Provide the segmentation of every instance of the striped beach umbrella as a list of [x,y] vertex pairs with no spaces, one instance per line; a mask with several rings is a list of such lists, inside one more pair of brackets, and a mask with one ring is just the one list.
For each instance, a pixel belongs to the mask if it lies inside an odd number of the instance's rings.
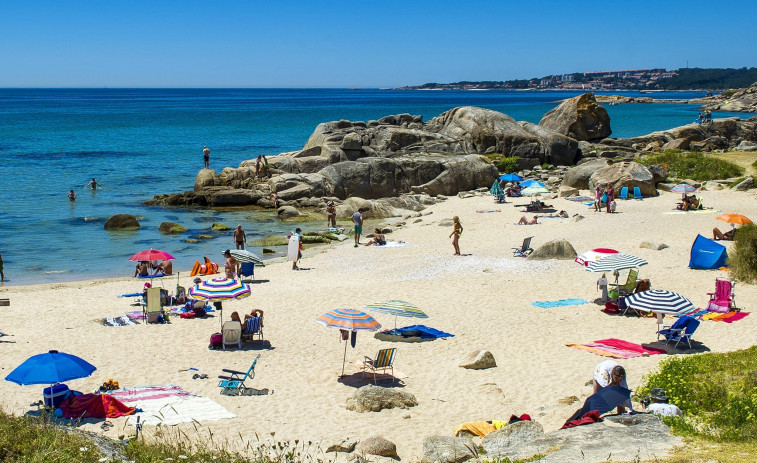
[[[249,262],[259,266],[264,267],[265,265],[264,261],[257,255],[247,250],[238,250],[229,250],[230,254],[240,262],[244,263]],[[222,251],[221,254],[225,256],[225,251]]]
[[236,279],[222,278],[218,278],[204,281],[190,288],[189,293],[193,298],[209,301],[221,301],[226,300],[239,299],[247,297],[251,294],[251,290],[249,284],[244,283]]
[[678,184],[674,186],[671,190],[672,192],[681,193],[692,193],[696,191],[696,188],[691,185],[683,183],[682,184]]
[[605,256],[591,263],[585,267],[586,271],[597,273],[610,272],[616,270],[622,270],[634,268],[649,264],[646,260],[635,256],[619,253],[618,253]]
[[[317,317],[316,321],[322,323],[327,327],[338,328],[341,330],[352,331],[352,345],[355,346],[356,333],[358,330],[375,331],[381,328],[381,325],[367,313],[355,309],[347,308],[337,308]],[[340,377],[344,377],[344,371],[346,360],[346,354],[348,337],[343,336],[342,338],[345,342],[342,373]]]
[[418,318],[428,318],[428,315],[416,306],[406,301],[396,300],[388,300],[377,304],[367,305],[365,308],[370,311],[389,314],[395,316],[395,331],[396,329],[396,325],[397,317]]
[[546,188],[542,186],[535,185],[526,188],[521,191],[521,195],[528,196],[548,193],[551,191]]
[[694,306],[690,300],[679,294],[668,290],[652,289],[631,295],[625,298],[625,301],[628,306],[637,310],[657,313],[662,314],[674,315],[694,309]]

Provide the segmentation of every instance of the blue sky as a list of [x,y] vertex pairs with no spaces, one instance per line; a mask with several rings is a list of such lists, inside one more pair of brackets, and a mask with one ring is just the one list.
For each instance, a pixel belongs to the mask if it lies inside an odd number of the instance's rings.
[[109,0],[91,1],[31,1],[3,0],[0,10],[0,87],[385,87],[466,80],[504,80],[583,71],[661,67],[748,67],[757,66],[757,36],[753,23],[757,13],[757,1],[613,1],[409,1],[213,1]]

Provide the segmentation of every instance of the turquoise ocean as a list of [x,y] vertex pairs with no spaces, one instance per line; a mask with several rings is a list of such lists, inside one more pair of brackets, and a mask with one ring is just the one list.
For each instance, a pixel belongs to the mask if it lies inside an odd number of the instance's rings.
[[[287,234],[293,227],[276,221],[275,212],[147,207],[141,204],[157,194],[192,190],[196,174],[203,166],[202,149],[205,144],[211,149],[210,167],[218,171],[263,154],[269,156],[301,148],[319,122],[342,119],[367,121],[392,114],[408,113],[429,119],[456,106],[473,105],[500,111],[520,120],[538,123],[544,113],[578,92],[352,90],[344,89],[0,89],[0,190],[3,196],[0,211],[0,252],[5,263],[6,285],[45,283],[133,275],[134,265],[127,259],[137,251],[153,248],[165,250],[175,256],[174,272],[188,270],[194,261],[206,256],[222,262],[221,251],[233,245],[230,233],[220,233],[216,238],[189,245],[182,240],[208,232],[213,222],[244,226],[250,241],[270,234]],[[679,104],[632,104],[608,106],[614,137],[630,137],[694,122],[698,106]],[[108,232],[102,227],[106,219],[117,212],[137,215],[143,228],[134,232]],[[162,221],[178,222],[189,228],[188,234],[165,236],[156,229]],[[656,93],[657,98],[689,99],[703,93]],[[83,188],[93,177],[105,187],[95,192]],[[74,203],[66,197],[71,188],[79,195]],[[322,228],[324,224],[304,224],[305,230]],[[739,116],[718,113],[714,117]]]

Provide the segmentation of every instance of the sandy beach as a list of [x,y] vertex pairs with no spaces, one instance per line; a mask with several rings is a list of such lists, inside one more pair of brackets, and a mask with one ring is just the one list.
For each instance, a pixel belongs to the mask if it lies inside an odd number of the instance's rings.
[[[223,351],[208,349],[209,334],[219,331],[219,314],[202,320],[173,319],[168,325],[103,326],[98,319],[126,314],[133,298],[118,298],[121,294],[141,291],[144,281],[131,278],[0,288],[0,298],[10,298],[11,305],[0,309],[0,370],[3,377],[30,356],[55,349],[80,356],[99,368],[91,377],[67,382],[72,389],[89,392],[111,377],[125,387],[171,383],[216,401],[237,417],[200,423],[219,437],[235,438],[275,434],[275,439],[332,440],[343,437],[381,435],[396,443],[399,455],[405,461],[420,460],[424,436],[452,435],[454,427],[466,421],[500,419],[527,412],[549,431],[558,429],[591,391],[588,385],[594,366],[606,358],[565,345],[612,337],[643,344],[655,342],[656,319],[605,315],[596,304],[541,309],[530,303],[578,297],[592,302],[601,295],[596,288],[597,276],[571,261],[534,261],[512,257],[511,247],[519,246],[525,236],[533,236],[533,248],[558,237],[569,241],[579,253],[598,247],[608,247],[649,260],[639,277],[651,279],[652,287],[683,293],[699,308],[705,305],[716,278],[728,273],[687,269],[690,248],[698,232],[711,239],[713,226],[725,231],[731,226],[715,219],[720,213],[735,212],[757,219],[757,204],[754,193],[710,191],[700,193],[710,213],[674,213],[678,193],[664,193],[652,199],[619,201],[617,214],[596,213],[589,207],[563,199],[544,200],[558,209],[586,217],[580,222],[550,217],[533,226],[515,225],[529,199],[515,198],[496,205],[490,195],[449,199],[428,208],[420,219],[412,218],[386,238],[407,243],[402,248],[352,247],[352,240],[320,248],[306,247],[301,266],[309,270],[292,271],[289,262],[278,262],[257,270],[251,298],[225,303],[224,317],[258,308],[265,310],[265,337],[271,349],[259,349],[259,344]],[[419,405],[407,410],[393,409],[375,413],[357,413],[344,408],[356,387],[338,382],[344,346],[337,331],[315,322],[316,317],[335,307],[361,307],[389,298],[412,301],[430,316],[420,322],[456,336],[424,343],[386,343],[373,338],[372,333],[359,332],[356,347],[347,349],[347,360],[359,362],[385,347],[397,347],[395,370],[406,391],[416,395]],[[753,345],[757,315],[731,324],[704,320],[693,338],[714,352],[727,352]],[[216,378],[223,368],[246,370],[257,353],[261,354],[251,386],[273,390],[271,395],[247,397],[220,396]],[[23,414],[42,396],[42,386],[21,386],[0,380],[0,403],[8,412]],[[666,354],[618,361],[627,369],[630,388],[635,388]],[[498,368],[476,371],[459,368],[460,357],[480,349],[492,351]],[[458,214],[465,230],[459,242],[463,256],[454,256],[449,237],[453,227],[438,224]],[[736,284],[737,305],[748,313],[757,294],[755,285]],[[121,417],[106,435],[134,434]],[[646,239],[669,245],[660,251],[638,247]],[[373,314],[386,329],[394,326],[394,316]],[[187,269],[180,269],[182,286],[192,286]],[[81,425],[84,429],[101,432],[98,421]],[[192,379],[191,366],[210,379]],[[174,289],[177,278],[164,279],[163,287]],[[414,319],[398,319],[399,326],[417,323]],[[574,404],[562,399],[572,396],[579,398]],[[348,364],[348,374],[357,372]]]

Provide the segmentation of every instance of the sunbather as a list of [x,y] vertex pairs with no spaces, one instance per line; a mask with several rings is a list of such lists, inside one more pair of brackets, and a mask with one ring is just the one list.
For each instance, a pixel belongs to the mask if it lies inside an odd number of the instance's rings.
[[373,238],[366,243],[365,246],[372,246],[370,245],[381,246],[386,245],[386,240],[384,234],[382,234],[378,228],[374,228],[374,234]]
[[135,272],[134,277],[140,276],[144,277],[149,275],[148,266],[148,262],[146,261],[140,261],[140,262],[136,264]]
[[538,224],[538,216],[535,215],[532,220],[529,221],[525,215],[521,217],[521,218],[517,224],[522,224],[527,225]]
[[714,228],[713,229],[713,240],[727,240],[732,241],[734,238],[736,229],[734,228],[724,233],[723,233],[716,227]]
[[246,314],[244,320],[244,324],[242,325],[246,325],[247,320],[250,318],[259,317],[260,319],[260,326],[262,329],[263,325],[263,310],[259,309],[253,309],[250,314]]

